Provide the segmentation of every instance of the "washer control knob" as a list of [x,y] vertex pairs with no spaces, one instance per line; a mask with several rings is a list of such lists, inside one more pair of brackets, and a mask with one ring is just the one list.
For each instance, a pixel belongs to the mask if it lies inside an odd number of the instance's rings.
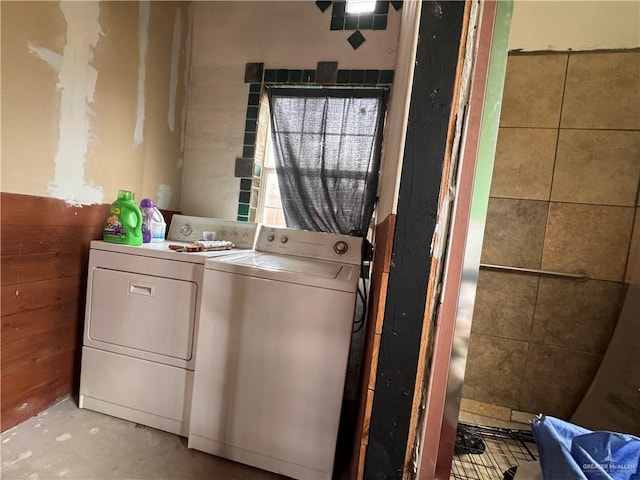
[[190,234],[194,231],[193,230],[190,224],[184,224],[180,230],[181,234],[185,236],[192,235]]
[[288,242],[288,237],[286,236],[282,236],[280,239],[281,243],[285,244],[286,243]]
[[349,249],[349,247],[348,243],[342,240],[340,240],[335,243],[333,248],[336,254],[341,255],[346,254]]
[[271,242],[272,241],[275,239],[275,235],[273,233],[269,233],[267,236],[267,241]]

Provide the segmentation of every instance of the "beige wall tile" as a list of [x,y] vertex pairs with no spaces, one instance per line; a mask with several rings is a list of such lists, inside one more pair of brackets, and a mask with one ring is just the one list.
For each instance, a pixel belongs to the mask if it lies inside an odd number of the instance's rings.
[[578,270],[585,270],[591,278],[603,280],[623,281],[626,265],[634,211],[634,207],[623,207],[588,205],[556,203],[552,202],[550,206],[542,260],[542,269],[572,273]]
[[483,244],[482,263],[532,268],[539,268],[540,266],[548,203],[540,201],[490,198],[488,208]]
[[477,333],[491,335],[504,338],[528,341],[534,313],[538,283],[538,276],[534,275],[486,270],[482,270],[479,274],[472,326],[472,335]]
[[519,408],[518,402],[520,395],[526,359],[528,344],[524,342],[503,339],[479,334],[474,336],[470,343],[463,392],[465,398],[512,408]]
[[633,206],[635,204],[640,174],[640,131],[590,130],[571,130],[561,129],[558,141],[558,149],[553,180],[551,199],[555,201],[609,205]]
[[543,200],[549,200],[553,173],[557,134],[557,129],[509,128],[500,128],[497,142],[490,196],[524,199]]
[[638,208],[636,208],[632,239],[630,246],[625,278],[626,283],[640,284],[640,212]]
[[601,355],[591,354],[559,349],[532,344],[529,349],[520,403],[521,409],[527,411],[535,413],[542,413],[568,420],[585,394],[601,362]]
[[533,342],[549,346],[553,346],[594,353],[604,353],[609,343],[618,319],[624,297],[625,286],[621,283],[592,280],[580,282],[571,279],[541,278],[538,294],[531,338]]
[[[509,408],[465,398],[461,398],[460,408],[461,414],[466,413],[471,416],[477,418],[476,415],[498,419],[504,421],[509,421],[511,417],[511,409]],[[474,419],[469,419],[470,423],[473,423]]]
[[530,412],[525,412],[513,410],[512,409],[510,421],[514,422],[528,424],[533,421],[536,416],[537,415]]
[[606,53],[572,54],[569,59],[561,124],[562,128],[636,129],[640,129],[640,52],[612,52]]
[[501,113],[500,126],[507,127],[558,127],[559,122],[567,59],[567,54],[547,54],[543,55],[511,55],[508,59]]

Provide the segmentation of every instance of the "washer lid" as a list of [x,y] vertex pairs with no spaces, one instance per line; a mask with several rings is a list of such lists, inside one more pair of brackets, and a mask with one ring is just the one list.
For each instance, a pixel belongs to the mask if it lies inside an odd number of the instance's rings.
[[260,268],[269,270],[303,274],[335,279],[339,274],[342,269],[342,265],[337,263],[320,261],[286,256],[262,255],[250,255],[245,257],[232,259],[228,262],[240,265]]

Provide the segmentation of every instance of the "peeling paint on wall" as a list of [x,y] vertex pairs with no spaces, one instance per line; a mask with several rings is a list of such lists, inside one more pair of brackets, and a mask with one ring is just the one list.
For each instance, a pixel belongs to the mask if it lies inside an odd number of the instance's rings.
[[91,111],[88,104],[93,104],[97,73],[91,64],[93,57],[93,51],[103,33],[100,27],[98,2],[61,2],[60,7],[66,22],[66,41],[62,56],[48,49],[29,44],[29,51],[52,67],[58,74],[57,88],[60,92],[60,109],[58,145],[55,157],[55,169],[53,181],[49,184],[48,193],[53,197],[63,199],[74,205],[103,203],[103,188],[85,183],[85,168],[87,152],[91,138],[90,122]]
[[190,82],[191,60],[192,36],[193,19],[192,7],[188,6],[187,9],[187,19],[188,27],[185,43],[185,64],[183,76],[184,98],[181,116],[181,144],[180,149],[183,155],[184,155],[186,132],[188,104]]
[[181,25],[181,11],[178,9],[176,13],[173,30],[170,76],[169,89],[169,102],[168,115],[167,119],[170,131],[175,131],[175,118],[176,114],[175,107],[177,93],[178,79],[178,67],[180,55]]
[[137,104],[137,112],[136,123],[134,133],[134,143],[139,146],[143,140],[143,133],[145,114],[145,91],[146,69],[146,60],[148,37],[148,30],[150,14],[150,6],[149,1],[141,1],[139,4],[139,35],[138,42],[139,52],[138,75]]

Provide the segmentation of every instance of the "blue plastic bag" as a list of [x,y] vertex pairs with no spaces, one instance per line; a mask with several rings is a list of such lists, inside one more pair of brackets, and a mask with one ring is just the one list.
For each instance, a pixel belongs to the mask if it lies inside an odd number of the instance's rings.
[[545,480],[640,480],[640,438],[630,435],[605,431],[592,431],[556,418],[541,415],[534,420],[532,427],[538,447],[541,467]]

